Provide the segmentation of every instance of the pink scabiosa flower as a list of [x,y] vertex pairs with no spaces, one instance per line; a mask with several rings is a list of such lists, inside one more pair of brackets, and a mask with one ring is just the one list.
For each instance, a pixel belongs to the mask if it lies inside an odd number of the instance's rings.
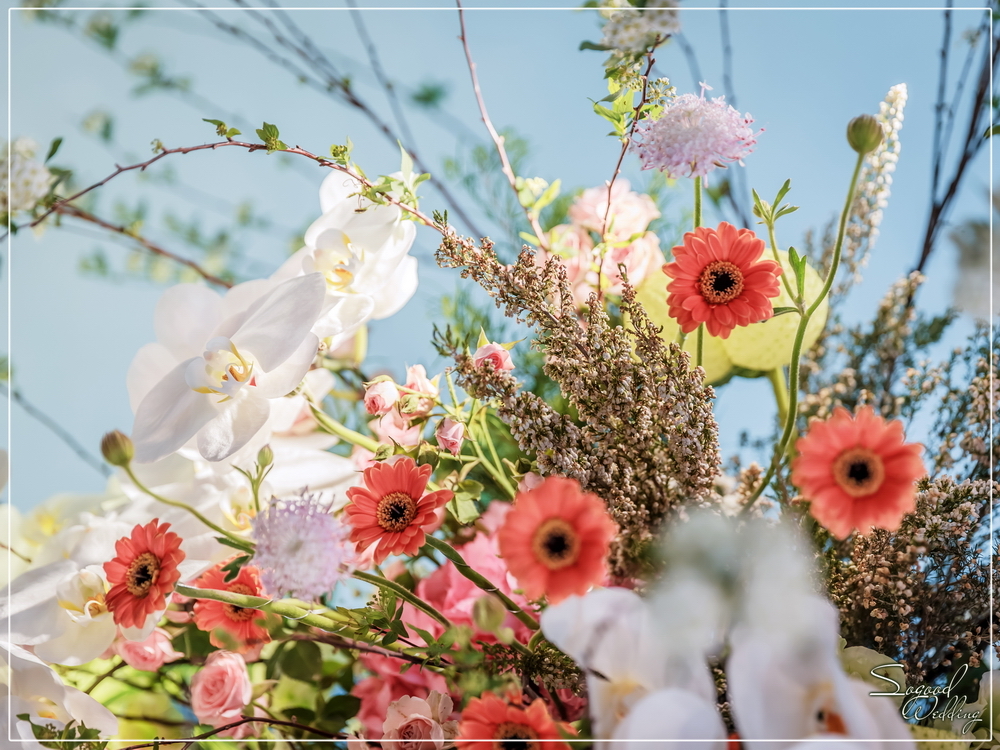
[[671,178],[704,176],[717,167],[725,168],[728,161],[742,164],[742,159],[751,153],[760,132],[755,133],[750,126],[754,122],[749,114],[742,115],[724,101],[724,97],[704,99],[704,83],[701,96],[684,94],[667,103],[659,119],[643,121],[637,128],[637,139],[633,147],[642,162],[643,169],[658,169]]
[[368,384],[364,397],[364,403],[367,413],[375,415],[383,415],[389,412],[400,399],[400,392],[394,383],[390,380],[382,380]]
[[465,435],[465,427],[463,423],[455,421],[449,418],[444,418],[436,429],[435,434],[439,447],[450,452],[454,455],[458,455],[461,451],[463,442]]
[[273,500],[269,506],[253,520],[253,537],[257,544],[254,559],[255,564],[261,569],[261,576],[266,591],[278,596],[291,596],[310,601],[330,592],[352,572],[355,555],[354,545],[347,539],[351,530],[342,524],[313,496],[305,494],[291,499]]
[[478,367],[488,366],[498,370],[509,371],[514,369],[514,364],[508,350],[501,344],[495,342],[479,347],[473,355],[474,364]]
[[770,299],[780,294],[778,277],[783,271],[776,261],[759,259],[765,249],[765,244],[748,229],[739,229],[724,221],[716,229],[701,227],[684,234],[684,244],[673,248],[674,262],[664,265],[663,272],[673,280],[667,286],[669,315],[679,322],[682,332],[691,333],[703,322],[711,335],[726,339],[736,326],[745,326],[771,318],[774,312]]

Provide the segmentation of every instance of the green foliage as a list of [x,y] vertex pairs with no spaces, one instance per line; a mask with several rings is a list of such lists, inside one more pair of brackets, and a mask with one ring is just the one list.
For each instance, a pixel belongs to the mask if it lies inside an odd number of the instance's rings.
[[140,78],[141,82],[133,89],[132,93],[138,96],[159,91],[173,91],[188,92],[191,87],[191,79],[187,77],[172,77],[167,75],[164,70],[162,61],[153,54],[144,54],[130,60],[128,64],[128,71]]
[[452,499],[446,506],[448,510],[459,523],[463,525],[471,523],[482,514],[478,502],[482,496],[484,485],[476,480],[465,479],[457,484],[453,489],[454,494]]
[[448,92],[447,85],[443,83],[428,81],[420,84],[416,91],[413,92],[410,97],[413,102],[418,105],[425,108],[431,109],[440,107],[447,96]]
[[241,131],[235,128],[231,128],[226,125],[226,123],[220,120],[203,118],[203,121],[207,122],[216,126],[216,131],[217,135],[227,138],[227,140],[231,140],[236,135],[241,134]]
[[287,150],[288,146],[279,139],[279,130],[275,125],[264,122],[262,128],[256,129],[256,134],[266,146],[268,154],[278,150]]
[[110,143],[113,139],[114,135],[114,119],[111,114],[103,110],[94,110],[85,117],[82,123],[82,128],[87,132],[97,135],[99,139],[106,143]]
[[775,209],[790,189],[790,178],[781,187],[772,203],[762,200],[754,189],[752,189],[753,203],[754,201],[753,211],[754,215],[763,220],[757,223],[772,226],[782,216],[786,215],[798,210],[798,206],[783,205],[779,208]]
[[347,137],[345,145],[331,145],[329,150],[332,160],[342,166],[348,166],[351,162],[350,158],[353,151],[354,145],[350,138],[351,137]]
[[112,19],[110,14],[101,13],[92,15],[84,29],[85,35],[101,46],[110,51],[115,49],[119,36],[120,28]]
[[54,724],[38,725],[31,720],[30,714],[17,714],[19,720],[28,722],[31,726],[35,737],[43,747],[54,748],[61,750],[102,750],[107,746],[107,742],[100,740],[99,730],[87,728],[83,723],[78,725],[72,720],[63,729],[57,729]]

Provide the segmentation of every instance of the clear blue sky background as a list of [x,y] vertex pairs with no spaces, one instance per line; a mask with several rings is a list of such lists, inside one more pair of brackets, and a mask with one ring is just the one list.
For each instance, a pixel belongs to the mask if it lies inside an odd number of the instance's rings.
[[[843,135],[846,121],[861,112],[874,112],[892,84],[909,85],[902,153],[891,200],[865,283],[850,301],[853,319],[869,318],[887,286],[914,265],[929,203],[931,137],[942,20],[929,2],[909,10],[834,10],[746,9],[733,2],[732,29],[737,104],[767,130],[747,163],[748,182],[768,197],[789,177],[794,182],[790,199],[802,209],[781,221],[779,242],[799,244],[806,229],[823,227],[841,204],[853,160]],[[191,76],[196,91],[218,105],[210,110],[192,107],[168,95],[129,97],[136,80],[96,45],[49,24],[29,22],[15,9],[11,23],[11,133],[46,143],[56,135],[66,138],[56,163],[74,168],[82,185],[99,180],[127,155],[144,160],[155,137],[172,147],[206,142],[214,135],[201,117],[229,118],[234,111],[253,123],[278,123],[284,140],[320,153],[349,134],[356,145],[355,158],[371,174],[397,170],[399,153],[362,116],[297,82],[245,46],[223,36],[191,10],[151,11],[123,37],[122,52],[127,58],[148,51],[160,54],[170,74]],[[11,291],[11,352],[17,386],[93,451],[106,429],[132,427],[124,376],[136,349],[153,339],[152,311],[163,286],[82,277],[78,262],[100,245],[119,261],[125,254],[113,242],[50,228],[40,237],[19,233],[2,270]],[[566,188],[595,186],[610,178],[619,147],[589,104],[605,95],[601,53],[577,51],[582,39],[600,40],[595,12],[565,10],[471,10],[468,32],[493,120],[500,127],[512,126],[531,143],[532,154],[526,176],[561,178]],[[234,205],[247,199],[279,228],[299,229],[318,215],[317,188],[324,174],[285,167],[278,158],[234,150],[169,158],[191,200],[128,175],[118,178],[103,191],[99,206],[106,214],[115,201],[144,197],[154,218],[170,213],[199,218],[206,230],[226,221],[202,192]],[[390,77],[406,90],[432,80],[448,86],[445,108],[478,135],[482,135],[459,42],[457,16],[450,4],[438,10],[366,10],[364,15]],[[401,314],[372,326],[371,364],[400,373],[406,364],[425,363],[433,373],[443,367],[429,343],[439,296],[454,291],[459,275],[433,265],[433,233],[421,229],[413,252],[420,260],[421,288]],[[28,509],[56,492],[100,490],[105,480],[17,406],[12,411],[13,502]],[[389,109],[370,72],[349,14],[341,10],[293,10],[293,16],[344,70],[353,71],[359,92],[388,118]],[[721,390],[717,411],[726,455],[735,451],[741,429],[763,433],[774,412],[769,386],[764,380],[739,382]],[[702,78],[723,94],[718,11],[712,3],[685,3],[683,30],[698,51]],[[459,150],[454,131],[438,116],[410,108],[408,114],[418,149],[434,171]],[[942,310],[950,301],[957,254],[946,239],[933,260],[921,302],[928,309]],[[951,222],[987,215],[990,177],[987,157],[975,162]],[[112,153],[79,127],[83,117],[97,108],[114,112],[121,151]],[[281,231],[260,236],[245,247],[261,276],[278,265],[287,250]],[[658,69],[683,92],[699,90],[679,49],[673,43],[658,54]],[[957,10],[953,52],[962,59],[961,30],[976,25],[983,11]],[[677,215],[690,203],[686,181],[671,203]],[[958,345],[972,326],[965,320],[952,331],[949,345]],[[636,184],[642,182],[634,156],[626,158],[625,173]],[[149,236],[171,246],[160,221],[151,222]],[[425,208],[442,205],[433,191],[425,190]]]

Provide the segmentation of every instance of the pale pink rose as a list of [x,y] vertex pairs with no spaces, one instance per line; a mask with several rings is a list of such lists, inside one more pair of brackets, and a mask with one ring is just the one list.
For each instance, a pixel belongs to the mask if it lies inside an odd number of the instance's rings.
[[[482,590],[459,572],[452,562],[448,562],[417,584],[417,595],[433,606],[455,624],[467,625],[474,630],[474,640],[481,640],[492,643],[496,641],[495,633],[482,631],[477,628],[473,614],[475,603],[483,594]],[[522,596],[512,593],[517,582],[510,574],[503,559],[499,557],[499,549],[495,538],[491,535],[479,533],[472,541],[460,546],[459,551],[468,564],[492,583],[502,592],[523,608],[528,608],[527,602]],[[407,603],[403,618],[405,622],[426,630],[436,636],[443,632],[443,625]],[[501,626],[512,628],[518,640],[525,642],[530,638],[533,632],[512,615],[508,614]],[[506,506],[510,508],[508,503],[494,502],[490,506]]]
[[185,655],[173,649],[170,636],[166,631],[160,628],[156,628],[145,641],[138,642],[120,638],[113,644],[114,651],[131,667],[141,671],[156,672],[165,664],[181,658]]
[[510,355],[509,351],[500,344],[494,342],[478,348],[473,355],[474,363],[476,367],[488,366],[492,367],[496,370],[509,371],[514,369],[514,364]]
[[571,225],[559,225],[550,230],[550,236],[552,240],[551,251],[542,250],[536,251],[535,260],[536,266],[543,267],[551,257],[557,257],[566,268],[567,280],[571,288],[576,305],[581,306],[585,304],[594,288],[592,282],[593,275],[591,268],[594,262],[593,249],[593,242],[588,231],[580,227]]
[[448,696],[432,690],[426,700],[408,696],[403,697],[389,705],[385,722],[383,724],[383,746],[397,750],[443,750],[446,744],[457,737],[458,722],[449,718],[453,710],[453,700]]
[[424,395],[411,399],[412,403],[407,411],[408,415],[416,417],[426,416],[433,410],[436,400],[439,395],[439,387],[427,377],[426,371],[423,365],[414,365],[408,368],[405,386],[406,388]]
[[602,265],[602,272],[609,285],[604,287],[607,292],[619,295],[624,289],[619,264],[624,264],[630,285],[637,287],[650,273],[661,268],[666,261],[659,245],[659,239],[654,233],[648,232],[627,246],[611,248],[605,255]]
[[390,445],[394,442],[404,447],[414,447],[421,441],[422,425],[411,425],[410,421],[401,415],[397,411],[393,410],[383,416],[371,421],[369,425],[378,438],[380,443]]
[[351,460],[358,471],[362,471],[376,464],[374,460],[375,453],[365,448],[358,446],[354,446],[350,455]]
[[444,418],[439,424],[435,432],[435,436],[437,440],[439,447],[450,452],[456,456],[460,453],[465,435],[465,426],[462,422],[457,422],[449,418]]
[[382,727],[387,717],[390,704],[406,696],[428,696],[432,690],[447,694],[447,685],[443,676],[425,669],[411,668],[404,673],[400,671],[404,663],[397,659],[377,654],[364,653],[358,658],[363,666],[375,674],[356,683],[351,692],[362,701],[357,717],[364,727],[363,737],[374,740],[382,738]]
[[369,384],[365,391],[364,400],[365,409],[370,415],[383,415],[390,411],[400,398],[400,392],[392,381],[383,380]]
[[534,472],[527,472],[522,478],[518,484],[517,488],[518,492],[526,492],[538,486],[542,483],[543,479],[540,475]]
[[608,189],[606,185],[585,190],[569,209],[568,216],[573,223],[600,234],[604,228],[604,217],[607,212],[608,234],[610,239],[622,240],[638,233],[644,232],[652,221],[661,215],[651,197],[630,191],[630,182],[624,179],[617,179],[611,190],[611,210],[608,211]]
[[217,651],[209,655],[204,666],[193,676],[191,683],[191,707],[200,722],[217,727],[239,720],[244,709],[252,698],[252,687],[244,658],[238,654],[227,651]]

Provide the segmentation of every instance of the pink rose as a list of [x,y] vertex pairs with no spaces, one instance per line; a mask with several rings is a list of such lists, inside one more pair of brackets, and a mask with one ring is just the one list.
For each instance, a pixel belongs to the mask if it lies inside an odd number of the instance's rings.
[[645,232],[651,221],[661,216],[653,200],[647,195],[642,195],[631,191],[629,182],[624,179],[617,179],[611,190],[611,208],[608,212],[608,189],[606,185],[585,190],[569,209],[568,216],[573,223],[598,233],[603,232],[605,212],[607,215],[607,226],[609,238],[615,240],[625,240],[634,234]]
[[462,422],[457,422],[449,418],[444,418],[439,424],[435,432],[435,436],[437,440],[439,447],[450,452],[456,456],[460,453],[465,435],[465,426]]
[[602,265],[602,273],[610,286],[604,288],[611,294],[620,294],[623,289],[619,264],[624,264],[630,285],[635,287],[652,272],[663,267],[665,259],[659,245],[659,239],[654,233],[648,232],[627,246],[612,248],[605,254]]
[[458,722],[449,718],[453,710],[452,698],[433,690],[425,701],[408,695],[389,705],[385,722],[383,724],[383,746],[395,750],[442,750],[446,742],[456,738],[458,729]]
[[[408,415],[418,417],[428,415],[433,409],[440,390],[435,382],[427,378],[426,370],[423,365],[414,365],[408,368],[405,388],[424,394],[411,400],[410,407],[407,411]],[[417,394],[406,394],[413,396]]]
[[376,654],[364,653],[359,659],[363,666],[375,675],[364,679],[355,685],[351,692],[362,701],[360,710],[357,716],[365,728],[364,735],[365,739],[379,739],[382,735],[382,728],[388,714],[390,704],[406,696],[428,696],[433,689],[441,693],[447,693],[447,685],[443,675],[413,667],[402,674],[400,670],[404,663],[397,659]]
[[538,250],[535,255],[536,266],[543,267],[550,257],[557,257],[566,268],[567,278],[577,307],[585,304],[594,288],[593,284],[597,275],[590,270],[594,262],[593,249],[593,242],[588,231],[580,227],[572,225],[559,225],[550,230],[552,241],[552,251]]
[[245,662],[242,656],[228,651],[218,651],[209,655],[204,666],[194,676],[191,682],[191,707],[200,722],[215,727],[238,721],[245,708],[252,698],[252,687]]
[[518,484],[517,489],[518,492],[526,492],[542,484],[543,478],[535,472],[527,472],[522,478]]
[[422,425],[411,425],[409,420],[394,410],[368,423],[378,438],[380,443],[391,445],[394,442],[404,447],[414,447],[421,441]]
[[374,415],[383,415],[390,411],[400,398],[400,393],[393,381],[381,380],[368,385],[365,392],[364,399],[365,408],[368,413]]
[[476,367],[490,366],[497,370],[509,371],[514,369],[514,365],[508,350],[500,344],[494,342],[478,348],[473,355],[474,363]]
[[173,649],[170,636],[166,631],[156,627],[146,640],[139,642],[119,638],[113,645],[114,650],[130,667],[142,671],[155,672],[166,663],[182,658],[184,654]]

